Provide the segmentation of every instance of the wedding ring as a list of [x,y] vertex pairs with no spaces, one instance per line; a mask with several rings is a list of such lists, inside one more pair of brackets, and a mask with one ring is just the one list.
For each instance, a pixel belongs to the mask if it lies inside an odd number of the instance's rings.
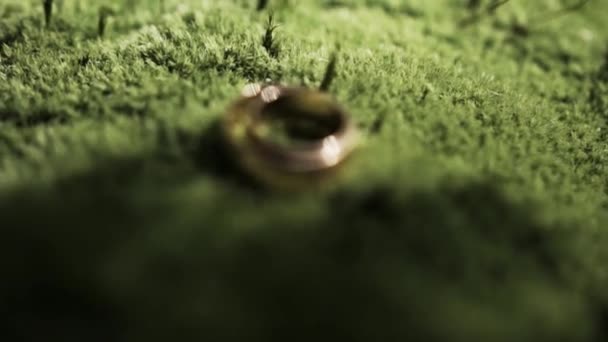
[[244,88],[240,98],[230,106],[223,120],[224,135],[239,164],[255,177],[263,182],[281,186],[304,185],[328,175],[348,158],[357,146],[358,138],[357,129],[350,116],[329,94],[316,90],[300,87],[289,87],[278,85],[269,85],[251,84]]

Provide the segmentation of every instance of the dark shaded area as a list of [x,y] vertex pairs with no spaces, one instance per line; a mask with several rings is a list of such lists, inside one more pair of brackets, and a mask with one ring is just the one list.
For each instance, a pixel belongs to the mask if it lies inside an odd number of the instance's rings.
[[64,113],[51,111],[49,110],[40,108],[39,110],[34,112],[22,113],[8,109],[0,110],[0,121],[5,122],[12,122],[18,127],[31,127],[40,125],[57,124],[63,124],[69,121],[69,117]]
[[262,11],[263,10],[268,6],[269,0],[258,0],[257,9],[258,11]]
[[[441,293],[461,293],[471,310],[480,302],[494,302],[497,309],[524,314],[535,307],[509,291],[513,284],[539,284],[566,293],[572,290],[562,273],[563,264],[576,259],[570,251],[570,237],[559,227],[543,226],[534,220],[534,208],[517,206],[506,201],[492,185],[480,183],[457,186],[449,185],[433,190],[396,191],[393,185],[379,185],[368,189],[338,191],[320,199],[330,210],[303,223],[286,216],[264,215],[265,219],[254,223],[237,217],[241,229],[234,231],[230,200],[217,205],[227,211],[217,213],[209,204],[197,211],[179,210],[169,205],[175,178],[187,183],[196,173],[144,156],[133,159],[101,163],[92,171],[64,179],[46,192],[19,192],[0,199],[0,213],[3,218],[0,258],[4,276],[0,298],[2,310],[9,314],[1,324],[12,340],[141,340],[272,341],[297,340],[401,341],[406,340],[444,341],[449,331],[435,330],[447,325],[436,321],[451,304],[442,302]],[[221,159],[217,125],[204,136],[191,155],[201,170],[230,180],[231,162]],[[281,195],[257,193],[255,201],[271,207],[284,200]],[[496,327],[511,337],[523,336],[511,329],[511,321]],[[529,328],[536,341],[551,341],[551,335]],[[510,302],[501,302],[499,294],[488,295],[487,290],[512,296]],[[451,338],[458,341],[467,339],[466,332]],[[164,185],[167,179],[174,179],[170,187]]]
[[0,54],[2,51],[2,46],[5,45],[10,46],[19,41],[23,38],[23,33],[26,28],[26,23],[22,19],[18,24],[14,26],[4,25],[0,22]]
[[237,166],[236,161],[231,157],[234,155],[226,143],[222,130],[221,123],[219,120],[208,126],[198,139],[195,139],[191,136],[182,136],[182,143],[189,156],[196,166],[199,171],[209,175],[224,182],[236,185],[247,191],[260,192],[264,190],[248,175]]
[[602,299],[597,299],[593,303],[596,309],[595,315],[596,319],[595,323],[598,328],[596,332],[595,340],[602,341],[608,339],[608,298]]
[[482,1],[478,0],[471,0],[467,2],[466,8],[470,11],[469,16],[461,21],[460,24],[461,27],[466,27],[477,23],[481,20],[487,17],[493,16],[500,7],[508,3],[511,0],[493,0],[482,6]]
[[[117,341],[124,330],[120,325],[123,320],[119,319],[120,315],[109,303],[108,299],[97,293],[90,293],[93,286],[84,284],[72,279],[65,279],[58,275],[53,273],[53,264],[48,264],[27,270],[36,273],[25,283],[18,283],[23,287],[16,291],[10,289],[2,288],[4,292],[18,295],[5,299],[1,312],[4,317],[11,317],[5,326],[0,325],[3,329],[3,339],[14,341],[33,341],[43,338],[47,341]],[[45,260],[39,260],[43,265]]]
[[370,133],[375,134],[379,134],[381,131],[384,125],[385,119],[385,115],[378,115],[374,120],[372,123],[371,127],[369,129]]

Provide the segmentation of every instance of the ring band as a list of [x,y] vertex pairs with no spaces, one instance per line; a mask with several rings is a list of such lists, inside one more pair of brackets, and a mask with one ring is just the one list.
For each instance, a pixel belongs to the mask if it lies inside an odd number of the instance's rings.
[[[291,184],[295,181],[316,178],[337,167],[351,154],[357,145],[358,139],[357,129],[347,112],[328,94],[306,88],[253,84],[245,87],[240,98],[228,109],[223,121],[224,136],[236,155],[237,161],[255,176],[264,181],[287,183]],[[274,141],[260,132],[267,132],[271,137],[278,132],[268,131],[268,123],[273,118],[286,122],[312,124],[320,127],[323,132],[288,145]]]

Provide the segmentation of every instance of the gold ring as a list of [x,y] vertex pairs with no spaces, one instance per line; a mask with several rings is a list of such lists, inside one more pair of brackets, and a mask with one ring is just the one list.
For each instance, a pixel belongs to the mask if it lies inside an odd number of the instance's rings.
[[240,98],[230,106],[223,120],[224,135],[238,162],[258,180],[282,187],[292,187],[300,185],[308,185],[312,182],[322,179],[349,157],[358,144],[358,135],[356,127],[349,115],[329,94],[307,88],[252,84],[245,87]]

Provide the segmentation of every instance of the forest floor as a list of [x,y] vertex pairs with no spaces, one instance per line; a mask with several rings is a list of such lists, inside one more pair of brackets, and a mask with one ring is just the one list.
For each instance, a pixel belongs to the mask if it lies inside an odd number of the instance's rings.
[[[608,2],[597,0],[573,11],[559,11],[577,1],[511,1],[492,12],[485,1],[270,0],[269,8],[258,11],[250,0],[83,1],[65,0],[55,7],[47,28],[42,1],[2,0],[0,4],[0,307],[4,340],[95,341],[308,341],[324,339],[359,341],[604,341],[608,340],[608,91]],[[266,80],[318,88],[333,53],[337,55],[336,76],[329,91],[351,112],[365,142],[336,178],[321,188],[288,193],[257,187],[233,165],[217,138],[216,123],[246,83]],[[276,25],[273,48],[262,43],[271,11]],[[100,14],[109,15],[100,26]]]

